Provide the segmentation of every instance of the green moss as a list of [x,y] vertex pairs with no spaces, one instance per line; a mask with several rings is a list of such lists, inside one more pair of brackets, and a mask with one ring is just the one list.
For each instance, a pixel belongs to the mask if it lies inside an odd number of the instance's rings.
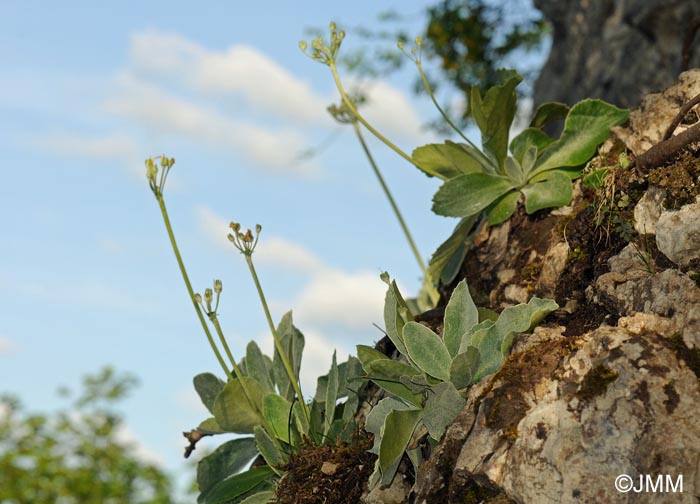
[[576,394],[578,398],[584,401],[588,401],[597,396],[605,393],[609,384],[615,381],[618,377],[618,373],[603,365],[599,364],[589,371],[584,378],[580,388]]

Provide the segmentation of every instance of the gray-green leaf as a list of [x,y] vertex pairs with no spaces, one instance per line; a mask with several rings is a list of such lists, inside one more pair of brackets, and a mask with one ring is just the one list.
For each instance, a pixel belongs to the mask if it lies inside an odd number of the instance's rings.
[[445,310],[444,321],[444,344],[449,352],[450,356],[454,357],[458,353],[461,342],[462,335],[472,327],[478,323],[478,313],[477,308],[472,299],[467,285],[466,280],[461,280],[453,291]]
[[483,173],[476,173],[458,176],[445,182],[438,190],[433,198],[433,211],[440,215],[459,217],[465,217],[478,214],[498,198],[514,188],[513,181],[500,176]]
[[449,380],[449,370],[451,359],[450,353],[441,338],[430,329],[423,325],[415,322],[408,322],[404,328],[404,340],[410,358],[420,369],[430,375],[445,381]]
[[558,171],[548,171],[534,178],[538,180],[542,177],[542,181],[532,182],[521,189],[525,197],[525,207],[528,214],[544,208],[567,206],[571,201],[573,192],[571,180],[569,176]]
[[262,423],[263,419],[261,415],[264,392],[263,388],[255,379],[246,376],[242,378],[251,397],[252,405],[249,401],[239,380],[235,379],[227,382],[222,390],[217,396],[213,404],[212,411],[218,424],[226,431],[246,434],[253,433],[254,426]]
[[476,158],[475,158],[457,144],[449,141],[442,144],[430,144],[416,148],[412,154],[412,159],[417,166],[428,175],[435,176],[446,180],[454,177],[460,174],[481,172],[482,168]]
[[212,409],[215,398],[220,393],[224,386],[224,382],[220,379],[211,373],[201,373],[194,377],[193,381],[195,389],[206,408],[213,413]]
[[461,411],[466,403],[465,399],[461,395],[452,383],[444,382],[430,388],[424,409],[422,420],[428,430],[429,435],[434,439],[439,441],[444,433],[446,428],[450,425]]
[[382,474],[382,484],[387,484],[391,483],[403,455],[410,441],[423,413],[423,410],[393,410],[386,416],[382,438],[380,444],[378,461]]

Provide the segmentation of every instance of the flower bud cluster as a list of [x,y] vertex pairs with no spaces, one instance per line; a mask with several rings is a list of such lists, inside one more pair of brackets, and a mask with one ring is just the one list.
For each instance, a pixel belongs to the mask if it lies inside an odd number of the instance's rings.
[[338,31],[335,22],[330,22],[330,34],[331,38],[330,45],[326,45],[321,35],[311,41],[311,51],[308,52],[309,44],[303,40],[299,42],[300,49],[309,57],[314,60],[326,65],[334,65],[340,47],[345,36],[345,31]]
[[232,222],[228,225],[233,232],[228,234],[228,238],[240,252],[247,256],[251,256],[258,242],[259,235],[262,229],[261,225],[256,224],[255,229],[255,237],[252,230],[248,229],[244,232],[241,231],[240,223]]
[[[145,163],[146,167],[146,175],[151,189],[157,197],[162,196],[165,183],[169,172],[175,162],[175,158],[169,158],[165,155],[155,156],[156,157],[146,159]],[[160,177],[158,176],[159,172],[159,164],[160,166]]]

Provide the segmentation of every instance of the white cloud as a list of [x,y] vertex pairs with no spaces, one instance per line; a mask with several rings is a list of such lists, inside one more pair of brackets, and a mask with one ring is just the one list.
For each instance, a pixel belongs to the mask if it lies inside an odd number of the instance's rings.
[[169,134],[177,134],[204,141],[210,144],[231,148],[243,153],[248,159],[264,167],[280,170],[290,170],[306,174],[312,173],[316,170],[312,164],[299,162],[298,157],[305,144],[304,135],[294,128],[266,129],[247,122],[234,119],[215,110],[168,94],[157,86],[140,81],[132,76],[125,74],[119,79],[120,91],[118,95],[106,101],[105,107],[109,112],[134,120],[149,129]]
[[137,438],[135,434],[126,426],[124,424],[120,424],[115,431],[114,436],[116,441],[133,446],[133,455],[143,462],[162,467],[165,463],[164,459],[159,453],[147,446]]
[[280,65],[255,48],[245,45],[234,45],[223,51],[208,50],[200,45],[179,35],[152,31],[133,35],[131,43],[131,56],[138,72],[183,79],[192,88],[209,93],[241,95],[247,103],[257,108],[294,121],[310,122],[331,121],[325,110],[329,100],[322,96],[315,94],[308,83],[296,77]]
[[[295,315],[305,325],[331,325],[335,324],[351,328],[369,327],[372,322],[381,321],[385,287],[379,278],[378,273],[363,271],[350,272],[327,265],[316,255],[301,245],[281,237],[266,236],[260,242],[255,253],[257,262],[306,274],[310,280],[293,297],[286,305],[293,308]],[[229,247],[227,238],[228,228],[227,221],[207,207],[201,206],[196,211],[202,230],[215,243]],[[282,304],[274,301],[274,305]]]
[[370,327],[371,323],[381,321],[385,287],[377,273],[365,272],[356,272],[352,273],[328,268],[312,278],[311,282],[302,289],[293,302],[294,310],[300,320],[315,324],[324,324],[337,323],[350,328]]
[[137,149],[135,144],[128,136],[116,134],[100,137],[88,137],[75,134],[57,133],[40,138],[36,141],[40,146],[57,153],[67,155],[74,155],[102,160],[109,159],[124,159],[131,160],[136,157]]
[[4,336],[0,336],[0,355],[7,355],[17,352],[18,346],[15,341],[9,338]]

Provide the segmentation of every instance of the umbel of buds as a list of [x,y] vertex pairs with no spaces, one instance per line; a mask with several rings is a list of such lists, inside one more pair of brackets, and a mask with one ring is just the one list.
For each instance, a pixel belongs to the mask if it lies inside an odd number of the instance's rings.
[[[213,290],[210,288],[205,289],[203,298],[199,293],[195,294],[195,300],[202,308],[210,318],[215,317],[219,305],[220,297],[222,290],[222,284],[221,280],[217,279],[213,281]],[[216,295],[215,304],[214,301],[214,295]],[[212,303],[214,303],[213,309],[212,307]]]
[[[175,162],[175,158],[169,158],[164,155],[146,159],[145,163],[146,167],[146,175],[149,182],[149,186],[156,197],[162,196],[167,176]],[[158,176],[159,170],[158,164],[160,165],[160,176]],[[157,159],[160,163],[156,163]]]
[[228,225],[233,232],[228,234],[228,238],[240,252],[247,256],[251,256],[257,244],[262,227],[257,223],[255,227],[255,236],[253,236],[253,232],[249,229],[247,229],[244,234],[241,230],[240,223],[232,222]]
[[311,52],[308,51],[308,43],[303,40],[299,42],[300,49],[309,57],[314,60],[326,65],[334,65],[336,60],[337,54],[345,36],[345,31],[338,31],[335,22],[330,22],[330,45],[326,45],[321,35],[311,41]]

